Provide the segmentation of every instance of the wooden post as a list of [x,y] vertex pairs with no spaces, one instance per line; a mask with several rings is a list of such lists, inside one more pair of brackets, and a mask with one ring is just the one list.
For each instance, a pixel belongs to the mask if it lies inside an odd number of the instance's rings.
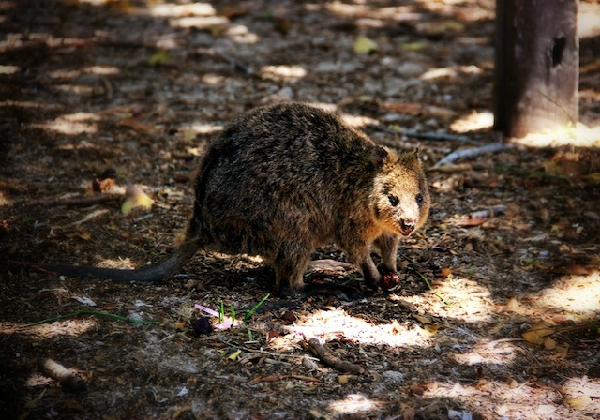
[[576,124],[578,117],[578,65],[579,67],[577,27],[578,0],[496,0],[496,41],[494,95],[494,127],[509,137],[522,137],[529,133]]

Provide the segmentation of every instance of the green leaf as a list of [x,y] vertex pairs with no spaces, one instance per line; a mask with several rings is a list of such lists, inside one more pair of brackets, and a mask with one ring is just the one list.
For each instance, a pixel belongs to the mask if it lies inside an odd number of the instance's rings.
[[151,56],[149,60],[149,64],[153,66],[158,66],[166,64],[170,61],[170,57],[166,51],[160,50]]
[[378,44],[372,40],[366,37],[357,37],[354,43],[353,48],[354,53],[361,54],[366,54],[380,50]]
[[267,293],[258,304],[248,311],[244,317],[243,321],[246,322],[253,314],[264,302],[270,295],[271,294]]

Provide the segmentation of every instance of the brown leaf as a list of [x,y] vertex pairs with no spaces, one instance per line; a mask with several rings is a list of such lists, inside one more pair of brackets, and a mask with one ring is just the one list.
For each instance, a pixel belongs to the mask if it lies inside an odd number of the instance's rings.
[[573,264],[569,265],[566,270],[568,274],[581,275],[585,276],[592,273],[592,270],[587,267],[577,264]]
[[486,222],[489,218],[479,217],[470,217],[472,218],[462,219],[457,222],[458,227],[459,226],[464,227],[476,226],[481,225]]
[[422,384],[414,383],[411,386],[411,392],[413,396],[423,396],[425,392],[427,389],[426,385]]
[[534,344],[543,344],[546,337],[554,333],[555,331],[550,325],[544,322],[540,322],[532,326],[529,330],[522,334],[522,337],[528,342]]

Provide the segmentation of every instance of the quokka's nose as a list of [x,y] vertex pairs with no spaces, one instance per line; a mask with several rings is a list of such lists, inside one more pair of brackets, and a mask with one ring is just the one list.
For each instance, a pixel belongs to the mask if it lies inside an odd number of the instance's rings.
[[415,228],[415,221],[411,219],[403,219],[400,221],[402,232],[403,234],[407,235],[413,232]]

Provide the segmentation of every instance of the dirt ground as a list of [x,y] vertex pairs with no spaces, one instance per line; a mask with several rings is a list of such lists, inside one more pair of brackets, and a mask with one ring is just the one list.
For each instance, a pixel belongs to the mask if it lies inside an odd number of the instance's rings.
[[[494,0],[310,2],[306,1],[215,1],[202,3],[120,0],[4,0],[0,6],[0,419],[292,419],[567,419],[600,418],[600,137],[594,127],[600,126],[600,38],[580,38],[580,121],[590,128],[579,135],[573,130],[549,135],[550,145],[528,140],[493,153],[460,160],[438,172],[432,166],[451,152],[502,140],[491,128]],[[211,135],[237,114],[260,104],[283,99],[303,100],[340,113],[382,145],[402,149],[418,147],[428,172],[432,204],[428,225],[401,244],[399,286],[387,292],[366,290],[357,272],[336,266],[309,274],[313,278],[347,284],[361,290],[365,298],[346,302],[335,296],[303,296],[284,299],[271,295],[274,273],[257,258],[199,252],[178,276],[155,285],[64,278],[35,269],[29,262],[61,262],[131,268],[164,259],[171,252],[176,234],[185,226],[192,204],[191,179]],[[136,185],[154,201],[153,207],[122,214],[122,190],[129,184]],[[314,258],[345,262],[345,255],[333,245],[316,251]],[[116,173],[113,190],[100,180],[101,193],[92,191],[96,179],[110,167]],[[218,311],[237,320],[232,327],[195,305]],[[581,2],[581,9],[594,16],[594,3]]]

